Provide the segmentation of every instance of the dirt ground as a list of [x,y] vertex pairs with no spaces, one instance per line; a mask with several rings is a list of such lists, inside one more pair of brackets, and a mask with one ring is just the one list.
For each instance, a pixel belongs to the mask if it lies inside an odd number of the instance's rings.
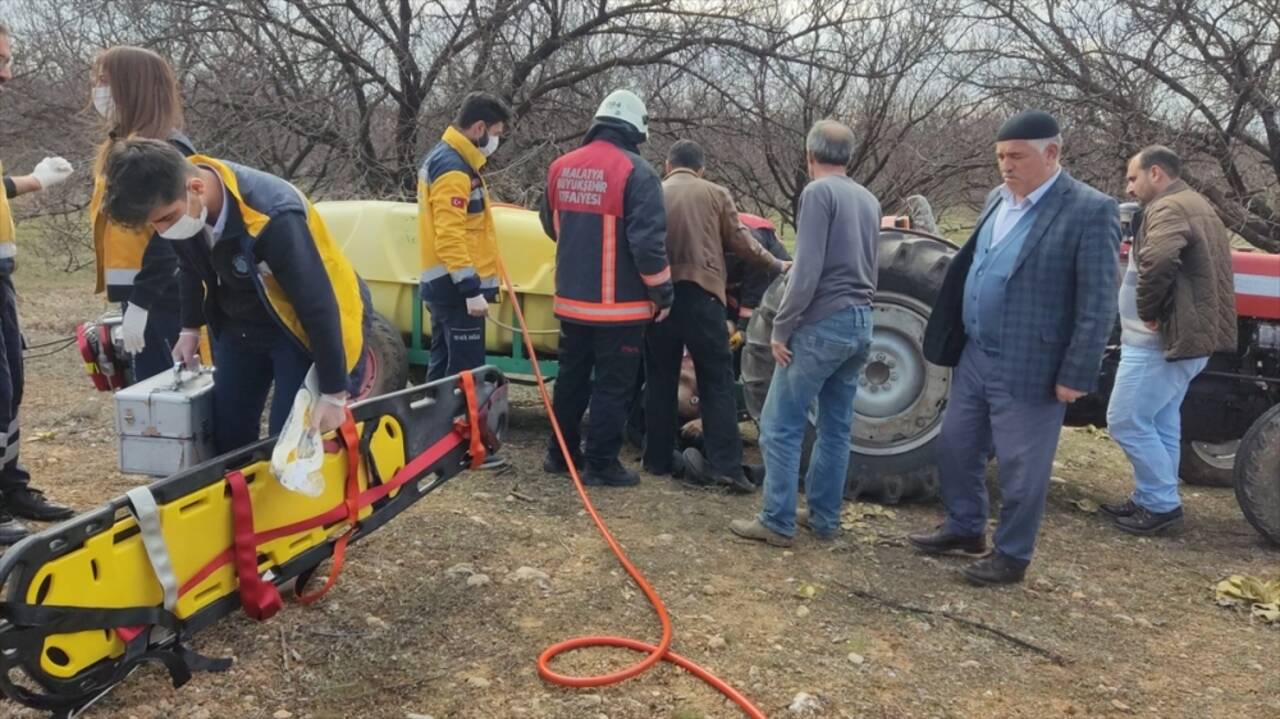
[[[1131,479],[1122,453],[1102,432],[1065,431],[1038,553],[1025,585],[1005,589],[977,589],[960,582],[956,562],[919,557],[905,546],[904,535],[939,521],[937,506],[895,507],[889,515],[867,517],[835,543],[821,544],[804,534],[788,552],[734,539],[727,531],[728,520],[753,514],[760,499],[687,489],[666,479],[647,477],[637,489],[591,491],[604,518],[666,601],[675,625],[674,648],[733,683],[770,716],[788,716],[799,692],[815,698],[811,717],[1277,717],[1280,710],[1275,631],[1212,603],[1212,583],[1232,573],[1274,576],[1278,559],[1245,522],[1229,490],[1184,488],[1188,515],[1185,532],[1172,538],[1138,539],[1113,531],[1080,500],[1104,501],[1122,496]],[[236,614],[197,636],[193,647],[211,656],[234,656],[236,663],[228,673],[201,675],[177,691],[156,668],[142,669],[88,712],[90,717],[277,717],[478,717],[688,719],[741,716],[710,688],[668,665],[621,685],[576,692],[546,685],[536,676],[535,658],[546,646],[576,635],[614,633],[656,642],[659,630],[650,609],[597,535],[568,482],[539,471],[546,419],[532,392],[518,390],[503,471],[464,474],[353,549],[339,585],[311,609],[293,605],[263,625]],[[29,363],[22,452],[40,488],[83,509],[128,490],[137,480],[117,473],[110,397],[93,392],[72,348]],[[32,344],[61,337],[98,309],[88,273],[56,274],[38,268],[19,274],[23,316]],[[636,658],[625,651],[589,650],[558,660],[561,671],[595,674]],[[972,624],[983,624],[1037,648],[1030,649]],[[38,716],[3,703],[0,716]]]

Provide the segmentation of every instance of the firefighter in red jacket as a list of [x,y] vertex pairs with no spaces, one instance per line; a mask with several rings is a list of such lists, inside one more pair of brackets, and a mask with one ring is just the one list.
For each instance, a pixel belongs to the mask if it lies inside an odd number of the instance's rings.
[[[644,102],[631,91],[617,90],[604,99],[581,147],[560,157],[551,165],[540,218],[547,234],[557,242],[555,313],[560,322],[559,369],[554,396],[554,411],[576,466],[585,468],[583,483],[595,486],[630,486],[640,482],[636,473],[623,467],[617,458],[623,441],[623,428],[640,365],[645,328],[651,322],[665,320],[674,296],[665,243],[665,213],[660,175],[639,155],[638,146],[649,138]],[[554,437],[550,439],[544,470],[564,474],[568,469]],[[585,451],[581,450],[580,425],[589,404],[591,412]]]

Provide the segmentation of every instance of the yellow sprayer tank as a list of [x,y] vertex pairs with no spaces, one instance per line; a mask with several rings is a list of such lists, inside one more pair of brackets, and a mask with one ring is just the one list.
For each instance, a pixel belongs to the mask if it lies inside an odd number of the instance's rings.
[[[329,230],[370,290],[375,310],[386,317],[407,337],[412,332],[414,304],[419,302],[419,278],[422,270],[417,234],[417,206],[413,203],[378,201],[333,201],[316,204]],[[537,352],[554,355],[558,345],[558,323],[553,314],[555,243],[543,232],[537,212],[514,206],[498,205],[492,208],[500,254],[520,301]],[[490,321],[486,329],[486,351],[494,355],[510,355],[512,347],[512,332]],[[490,307],[490,318],[509,327],[518,326],[505,291],[497,304]],[[424,309],[424,332],[429,333],[430,323]]]

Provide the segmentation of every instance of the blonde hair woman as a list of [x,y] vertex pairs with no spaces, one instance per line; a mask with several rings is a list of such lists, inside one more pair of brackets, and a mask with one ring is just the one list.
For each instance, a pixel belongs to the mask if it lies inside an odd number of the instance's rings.
[[172,367],[170,352],[180,330],[176,254],[167,241],[157,238],[151,230],[136,230],[112,223],[101,210],[105,183],[101,172],[113,141],[133,136],[167,141],[187,157],[196,153],[191,141],[182,133],[183,115],[178,85],[172,68],[162,56],[143,48],[117,45],[102,52],[94,63],[92,74],[92,102],[104,122],[104,136],[95,165],[95,189],[90,207],[97,264],[97,292],[107,291],[108,301],[124,303],[124,349],[134,355],[134,378],[144,379]]

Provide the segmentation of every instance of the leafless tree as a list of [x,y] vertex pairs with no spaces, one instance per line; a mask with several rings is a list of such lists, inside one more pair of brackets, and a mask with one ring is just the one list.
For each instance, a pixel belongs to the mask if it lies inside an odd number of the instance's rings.
[[1070,134],[1104,160],[1093,168],[1110,176],[1096,178],[1115,187],[1126,158],[1148,143],[1163,143],[1178,149],[1190,160],[1186,181],[1211,200],[1228,227],[1261,250],[1280,251],[1280,0],[1053,0],[1041,3],[985,0],[970,12],[983,26],[997,29],[981,39],[984,75],[977,85],[992,96],[1040,101],[1069,116],[1075,128]]

